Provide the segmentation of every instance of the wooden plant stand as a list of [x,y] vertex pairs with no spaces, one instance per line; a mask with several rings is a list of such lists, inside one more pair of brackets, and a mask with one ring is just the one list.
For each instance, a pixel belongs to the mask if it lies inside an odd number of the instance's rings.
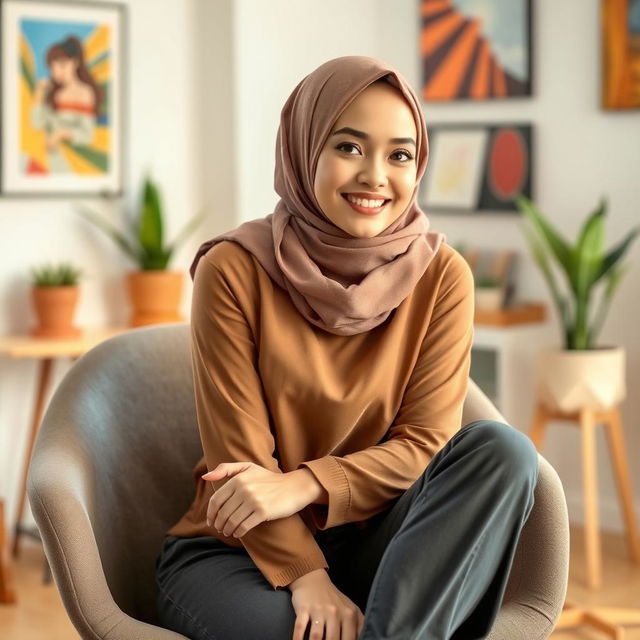
[[[579,425],[581,436],[583,494],[585,518],[584,533],[588,588],[593,589],[600,587],[602,579],[601,544],[599,527],[596,440],[596,427],[601,423],[605,425],[612,465],[616,480],[619,498],[626,527],[626,538],[630,558],[640,565],[640,542],[635,521],[630,475],[625,454],[624,436],[619,406],[604,410],[586,408],[570,413],[549,409],[539,400],[535,410],[530,436],[538,451],[542,453],[542,445],[547,423],[553,420],[567,421]],[[640,625],[640,610],[614,607],[584,606],[567,600],[555,629],[565,629],[587,624],[617,640],[624,638],[623,625]]]

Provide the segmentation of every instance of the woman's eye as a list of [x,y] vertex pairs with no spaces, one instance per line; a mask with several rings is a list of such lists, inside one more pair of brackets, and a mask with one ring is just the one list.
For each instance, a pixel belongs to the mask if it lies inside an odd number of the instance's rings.
[[403,154],[406,156],[406,160],[403,162],[408,162],[412,160],[413,158],[413,156],[407,151],[403,150],[399,150],[395,152],[394,153],[393,155],[399,154]]
[[[404,150],[398,150],[393,153],[392,156],[399,154],[403,154],[407,158],[402,162],[409,162],[414,158],[408,151]],[[350,147],[357,150],[358,148],[357,146],[351,143],[342,143],[336,147],[338,150],[342,150],[346,147]],[[353,155],[353,153],[349,153],[349,155]]]
[[339,145],[338,145],[337,149],[341,150],[342,148],[347,147],[351,147],[357,149],[357,148],[354,144],[350,143],[343,143]]

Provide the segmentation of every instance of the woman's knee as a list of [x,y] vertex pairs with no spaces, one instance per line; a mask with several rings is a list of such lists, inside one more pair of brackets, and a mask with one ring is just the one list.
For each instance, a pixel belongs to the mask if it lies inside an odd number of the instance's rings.
[[532,441],[528,436],[509,424],[493,420],[479,420],[468,424],[463,427],[466,431],[465,437],[469,445],[481,455],[485,455],[492,465],[498,465],[503,473],[512,479],[522,478],[531,481],[535,485],[538,476],[539,460],[538,453]]

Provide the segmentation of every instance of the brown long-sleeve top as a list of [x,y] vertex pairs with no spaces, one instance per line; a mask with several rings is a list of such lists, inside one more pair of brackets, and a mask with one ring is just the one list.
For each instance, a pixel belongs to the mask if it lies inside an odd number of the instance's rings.
[[[461,428],[462,408],[467,389],[473,338],[474,286],[472,271],[463,257],[444,242],[410,295],[377,328],[351,336],[337,336],[312,325],[301,316],[285,291],[277,287],[254,256],[237,243],[225,240],[214,245],[200,260],[195,276],[191,312],[191,348],[197,419],[204,455],[193,470],[196,497],[186,514],[166,532],[179,537],[213,536],[234,547],[244,547],[274,590],[329,564],[314,537],[315,532],[349,522],[361,523],[387,508],[419,477],[437,451]],[[240,538],[226,537],[205,523],[209,499],[229,478],[209,483],[200,476],[223,462],[251,461],[271,471],[286,473],[306,466],[328,493],[328,504],[313,503],[289,517],[260,523]]]

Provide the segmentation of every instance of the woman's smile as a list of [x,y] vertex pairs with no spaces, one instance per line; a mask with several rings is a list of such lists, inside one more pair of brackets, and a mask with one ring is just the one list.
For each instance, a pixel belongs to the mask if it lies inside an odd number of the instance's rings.
[[352,195],[343,193],[342,196],[350,207],[354,209],[357,212],[366,215],[375,215],[384,210],[387,205],[391,200],[389,199],[368,199],[356,198]]

